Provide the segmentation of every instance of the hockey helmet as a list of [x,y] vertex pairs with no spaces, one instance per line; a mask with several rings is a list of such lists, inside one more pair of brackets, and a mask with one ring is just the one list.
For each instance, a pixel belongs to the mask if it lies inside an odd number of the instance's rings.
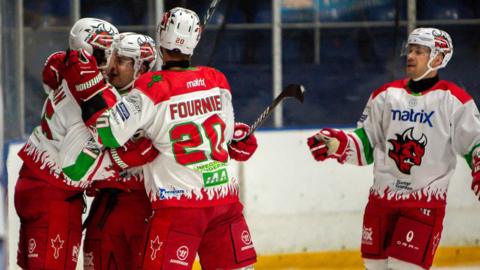
[[195,48],[199,41],[201,34],[200,20],[197,14],[193,11],[180,7],[176,7],[165,13],[161,22],[157,27],[157,44],[162,47],[169,50],[177,50],[183,54],[188,55],[192,55]]
[[95,57],[99,68],[107,68],[111,57],[111,51],[114,37],[119,34],[117,28],[110,23],[101,19],[91,18],[82,18],[75,23],[71,29],[69,39],[69,49],[76,50],[84,49]]
[[113,46],[114,50],[118,55],[128,57],[134,59],[134,78],[136,78],[141,67],[144,63],[147,67],[147,71],[150,71],[155,65],[157,57],[157,53],[154,40],[150,37],[146,35],[128,32],[126,33],[122,33],[116,38]]
[[437,69],[445,67],[450,60],[453,54],[453,45],[452,40],[449,34],[442,30],[434,28],[417,28],[411,32],[408,38],[408,44],[415,44],[424,46],[430,48],[430,59],[429,63],[441,52],[444,56],[442,63]]

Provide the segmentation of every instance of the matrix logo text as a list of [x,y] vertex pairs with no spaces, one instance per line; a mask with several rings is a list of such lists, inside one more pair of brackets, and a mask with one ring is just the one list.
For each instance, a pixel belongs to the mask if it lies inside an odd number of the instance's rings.
[[391,110],[392,114],[392,120],[395,121],[414,122],[418,122],[423,124],[427,124],[431,127],[433,127],[431,120],[431,118],[435,112],[436,111],[426,112],[423,109],[419,112],[414,111],[413,109],[407,110],[397,110],[393,109]]
[[187,88],[197,87],[201,86],[206,87],[205,80],[203,79],[197,78],[199,79],[191,80],[193,81],[188,81],[186,84]]

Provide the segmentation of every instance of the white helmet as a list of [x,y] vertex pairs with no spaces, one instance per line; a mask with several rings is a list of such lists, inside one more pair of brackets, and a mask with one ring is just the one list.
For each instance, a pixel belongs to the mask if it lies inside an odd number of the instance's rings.
[[119,55],[131,58],[134,60],[134,77],[136,78],[140,69],[143,64],[146,64],[149,72],[155,65],[157,57],[157,53],[154,40],[150,37],[146,35],[128,32],[126,33],[122,33],[115,39],[114,46],[114,51]]
[[119,34],[117,28],[110,23],[101,19],[91,18],[82,18],[75,23],[71,29],[69,39],[69,45],[70,49],[75,50],[85,49],[85,50],[96,58],[99,68],[107,68],[111,57],[111,48],[115,36]]
[[150,37],[146,35],[129,32],[125,32],[127,33],[122,33],[116,37],[114,43],[113,48],[114,52],[121,56],[132,58],[134,61],[134,71],[133,78],[132,82],[127,85],[120,90],[128,89],[133,84],[134,80],[138,77],[141,66],[145,64],[147,67],[147,71],[150,71],[155,65],[157,58],[157,53],[154,40]]
[[165,13],[162,21],[157,27],[157,42],[159,46],[169,50],[177,50],[186,55],[192,55],[201,35],[200,21],[198,15],[193,11],[180,7],[176,7]]
[[[430,48],[430,53],[427,72],[420,77],[413,80],[419,80],[426,76],[430,72],[437,69],[444,68],[453,56],[453,44],[450,35],[446,32],[442,30],[434,28],[417,28],[412,31],[408,37],[407,46],[411,44],[415,44],[424,46]],[[431,63],[433,59],[441,52],[444,56],[442,63],[438,66],[434,68],[431,67]]]

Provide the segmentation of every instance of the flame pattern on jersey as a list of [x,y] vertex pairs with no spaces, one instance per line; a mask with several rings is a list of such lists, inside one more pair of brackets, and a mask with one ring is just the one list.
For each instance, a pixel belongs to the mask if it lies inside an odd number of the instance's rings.
[[[116,176],[115,172],[110,169],[112,165],[108,155],[100,154],[100,146],[96,144],[87,128],[84,124],[81,115],[81,109],[69,91],[68,86],[65,81],[57,91],[50,91],[42,113],[42,124],[36,127],[23,147],[18,154],[28,168],[42,179],[60,188],[68,190],[78,190],[87,188],[92,181],[108,179]],[[68,169],[74,174],[68,174]]]

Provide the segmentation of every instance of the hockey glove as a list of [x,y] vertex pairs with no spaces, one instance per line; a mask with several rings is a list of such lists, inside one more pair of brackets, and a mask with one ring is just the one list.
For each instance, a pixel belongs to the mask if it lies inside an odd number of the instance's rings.
[[65,67],[65,62],[66,53],[63,51],[59,51],[51,54],[47,59],[44,66],[42,73],[42,80],[45,91],[47,93],[58,88],[61,84],[63,77],[61,76],[61,72]]
[[101,72],[97,67],[96,59],[86,51],[82,49],[81,51],[73,50],[69,51],[67,60],[67,64],[62,74],[72,88],[72,93],[80,104],[85,101],[87,101],[100,92],[108,88],[111,88],[106,81]]
[[326,128],[321,130],[316,134],[308,138],[307,143],[313,156],[315,160],[319,161],[323,161],[328,158],[332,158],[337,159],[339,163],[344,163],[346,158],[346,151],[348,143],[348,139],[347,135],[342,130]]
[[68,53],[67,64],[62,74],[67,81],[72,94],[80,105],[82,109],[82,117],[87,126],[93,126],[95,123],[99,115],[115,104],[117,100],[116,93],[112,86],[107,83],[97,66],[95,58],[84,50],[79,51],[73,50]]
[[142,137],[137,140],[133,140],[131,139],[125,143],[122,147],[107,150],[112,160],[113,165],[115,170],[121,171],[130,168],[144,165],[154,160],[158,156],[159,152],[153,145],[151,140],[144,137]]
[[247,135],[250,130],[249,126],[243,123],[235,123],[233,139],[228,146],[228,151],[231,158],[238,161],[247,161],[253,154],[256,150],[258,146],[256,138],[253,134]]
[[473,178],[471,187],[477,198],[480,200],[480,148],[478,148],[473,152],[472,161],[472,176]]

